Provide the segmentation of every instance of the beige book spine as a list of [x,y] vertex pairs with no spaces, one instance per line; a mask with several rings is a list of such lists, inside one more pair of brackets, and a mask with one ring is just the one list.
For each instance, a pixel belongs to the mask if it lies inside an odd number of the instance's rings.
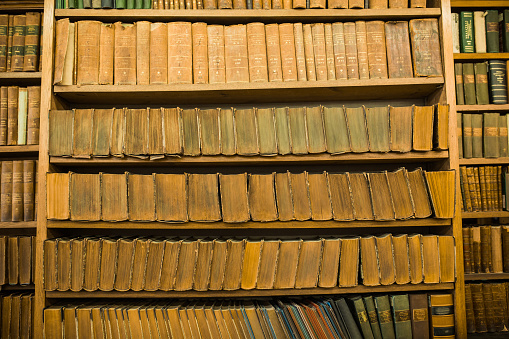
[[279,28],[278,24],[269,24],[265,26],[266,34],[267,55],[268,69],[268,78],[270,82],[279,82],[283,80],[282,73],[280,41]]
[[209,82],[208,69],[208,58],[207,45],[208,41],[207,36],[207,24],[202,22],[192,23],[192,35],[193,49],[192,53],[193,65],[193,83],[200,84],[205,84]]
[[307,81],[316,81],[317,79],[315,63],[314,49],[313,44],[313,38],[311,24],[303,24],[303,33],[304,47],[306,62]]
[[340,22],[332,23],[332,29],[333,47],[334,57],[335,71],[336,79],[341,80],[347,80],[347,66],[345,46],[344,24]]
[[209,83],[225,83],[225,52],[224,29],[224,25],[208,25],[207,28],[208,48],[209,78]]
[[[115,22],[115,52],[114,75],[114,85],[135,85],[137,73],[136,68],[137,63],[136,48],[136,24],[123,24],[119,22]],[[81,70],[81,67],[77,68]]]
[[190,22],[172,22],[168,24],[168,83],[173,84],[189,84],[193,82],[192,69],[192,26]]
[[334,57],[334,46],[332,30],[332,25],[329,23],[324,24],[325,42],[326,63],[327,65],[327,80],[336,80],[335,64]]
[[327,80],[327,64],[326,59],[325,40],[324,23],[317,23],[312,25],[312,33],[314,56],[315,61],[316,77],[318,81]]
[[354,22],[345,22],[343,26],[344,28],[345,49],[346,57],[347,69],[347,73],[348,79],[359,79],[359,71],[357,51],[356,26]]
[[[150,55],[155,51],[151,49],[150,41],[151,29],[151,23],[147,21],[139,21],[135,24],[137,25],[136,32],[136,59],[137,85],[146,85],[150,84]],[[156,48],[158,49],[161,47],[157,46]]]
[[284,23],[279,25],[280,42],[281,52],[281,59],[283,78],[284,81],[298,81],[297,67],[296,52],[294,34],[294,28],[292,23]]
[[[70,23],[68,18],[56,20],[55,27],[55,41],[54,64],[54,75],[53,84],[56,85],[61,83],[63,76],[63,71],[66,54],[67,50],[67,46],[69,37],[69,31]],[[3,66],[4,72],[6,69],[6,62]],[[6,44],[6,48],[8,47]],[[5,53],[7,54],[7,50]],[[7,58],[7,56],[4,57]]]
[[249,64],[249,70],[250,82],[268,82],[267,63],[267,59],[265,29],[265,24],[258,22],[257,22],[247,24],[247,33]]
[[233,25],[224,27],[225,54],[226,76],[226,82],[228,83],[249,82],[248,51],[247,46],[247,30],[246,25]]
[[307,79],[305,50],[304,46],[303,27],[302,23],[293,23],[294,32],[295,56],[296,61],[297,73],[297,77],[298,81],[306,81]]
[[388,78],[387,68],[386,51],[384,21],[366,21],[367,47],[369,70],[369,78]]
[[150,55],[149,80],[150,84],[168,84],[168,29],[166,23],[151,23],[150,28],[150,38],[149,45]]
[[359,79],[369,79],[368,53],[367,43],[366,28],[366,21],[355,21],[356,31],[357,56],[358,61],[359,75]]
[[100,32],[99,61],[99,84],[104,85],[112,85],[113,81],[114,57],[114,40],[115,42],[114,35],[115,33],[113,24],[106,24],[102,23]]
[[77,62],[79,66],[77,70],[77,85],[91,85],[98,84],[99,70],[99,48],[101,23],[97,21],[78,21],[77,26],[77,38],[78,42],[77,47]]

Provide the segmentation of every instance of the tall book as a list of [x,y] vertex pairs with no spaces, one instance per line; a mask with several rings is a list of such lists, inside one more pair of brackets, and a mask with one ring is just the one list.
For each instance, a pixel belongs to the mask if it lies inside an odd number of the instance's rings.
[[459,105],[464,105],[465,103],[464,89],[463,80],[463,64],[461,63],[455,63],[454,65],[455,73],[456,95],[456,104]]
[[[80,65],[77,69],[76,82],[77,85],[89,85],[98,84],[99,76],[99,46],[100,38],[101,22],[97,21],[91,21],[83,20],[77,22],[76,30],[77,28],[77,64]],[[118,65],[119,70],[120,72],[120,63]]]
[[475,53],[474,25],[474,18],[473,12],[461,11],[460,14],[460,31],[461,49],[461,53]]
[[482,11],[473,11],[474,32],[475,48],[476,53],[486,53],[486,21],[485,23],[486,12]]
[[411,54],[408,26],[408,22],[404,21],[385,22],[385,31],[387,51],[387,61],[389,78],[408,78],[413,77],[412,59]]
[[36,71],[40,68],[38,66],[39,58],[39,47],[40,39],[42,31],[40,30],[41,26],[41,13],[37,12],[26,12],[26,24],[25,37],[24,56],[23,71]]
[[12,48],[12,52],[10,70],[11,72],[23,71],[24,59],[25,46],[26,26],[26,17],[25,13],[20,15],[14,15],[13,23],[14,31],[13,29]]
[[265,25],[260,22],[253,22],[248,24],[247,25],[248,56],[249,58],[249,70],[250,82],[264,82],[268,81],[267,62],[267,55],[265,38]]
[[226,80],[227,83],[245,82],[249,82],[248,52],[247,43],[247,34],[246,25],[233,25],[229,26],[225,26],[224,30],[225,52]]
[[490,77],[489,81],[490,97],[492,104],[507,104],[508,100],[507,79],[507,74],[506,63],[501,60],[489,60],[489,73]]
[[385,33],[385,26],[383,21],[366,21],[367,43],[367,47],[369,70],[369,78],[373,79],[378,78],[388,78]]
[[192,60],[192,24],[189,22],[172,22],[168,24],[168,83],[173,84],[189,84],[193,82],[192,67],[193,67]]
[[409,21],[410,33],[414,71],[415,77],[424,76],[428,77],[433,76],[442,76],[443,72],[442,69],[441,52],[439,40],[438,23],[438,19],[414,19]]
[[489,53],[497,53],[500,51],[499,46],[500,42],[499,29],[499,14],[498,10],[494,9],[488,9],[485,14],[486,32],[486,51]]
[[489,100],[488,77],[488,66],[486,62],[482,62],[480,63],[475,63],[474,66],[475,84],[475,88],[476,98],[477,104],[482,105],[489,104]]

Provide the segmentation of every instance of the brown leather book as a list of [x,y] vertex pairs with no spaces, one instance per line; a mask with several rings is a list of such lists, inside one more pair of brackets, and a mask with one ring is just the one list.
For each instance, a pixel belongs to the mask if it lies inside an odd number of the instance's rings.
[[333,0],[328,2],[328,8],[331,9],[347,9],[348,7],[348,1],[346,0]]
[[378,78],[388,78],[387,69],[387,61],[385,37],[385,27],[383,21],[367,21],[366,24],[367,48],[367,53],[369,68],[369,78],[373,79]]
[[25,42],[26,30],[26,14],[20,15],[14,15],[13,22],[14,31],[13,32],[12,44],[8,44],[12,47],[11,58],[10,71],[13,72],[23,71],[24,59]]
[[492,259],[493,273],[504,273],[503,267],[503,263],[502,240],[502,226],[491,226],[491,243]]
[[[433,144],[433,148],[441,150],[448,150],[448,140],[449,118],[449,104],[436,104],[434,111],[434,121]],[[462,131],[459,127],[457,131]]]
[[[228,83],[249,82],[249,70],[247,40],[247,30],[246,25],[239,25],[225,26],[224,31],[225,58],[226,74],[226,82]],[[270,63],[269,68],[270,70]]]
[[219,174],[221,201],[221,207],[224,222],[247,222],[250,218],[250,213],[248,201],[247,178],[247,173],[241,173],[239,174]]
[[51,306],[44,309],[44,331],[46,336],[57,338],[62,338],[63,329],[62,314],[62,306]]
[[283,81],[283,76],[281,54],[279,26],[279,24],[266,24],[265,27],[267,58],[268,80],[271,82],[278,82]]
[[12,193],[11,197],[12,201],[12,221],[23,221],[24,217],[23,198],[24,189],[23,188],[23,160],[16,160],[12,162]]
[[198,119],[197,108],[193,109],[185,109],[181,111],[183,142],[183,154],[186,155],[196,156],[201,154],[200,145],[199,120]]
[[309,192],[309,197],[311,209],[311,216],[312,220],[332,220],[332,209],[328,181],[328,176],[326,172],[314,174],[310,173],[308,174]]
[[341,244],[341,240],[338,238],[326,238],[322,240],[322,260],[320,264],[320,269],[319,273],[318,286],[324,288],[337,286],[339,267],[340,254]]
[[193,49],[192,51],[193,73],[193,83],[200,84],[208,83],[208,57],[207,44],[208,40],[207,35],[207,24],[202,22],[199,22],[191,24]]
[[395,220],[395,214],[394,205],[390,189],[386,171],[383,172],[376,172],[367,174],[369,182],[369,186],[371,198],[373,208],[374,220]]
[[227,256],[223,284],[223,290],[236,290],[240,288],[241,284],[242,261],[243,257],[245,240],[236,239],[227,239]]
[[292,189],[290,181],[290,172],[284,173],[275,173],[275,188],[277,205],[278,213],[278,217],[280,221],[287,221],[294,220],[293,203],[293,198]]
[[41,86],[27,86],[28,98],[27,126],[27,145],[39,144],[40,115]]
[[418,234],[412,234],[408,236],[408,252],[410,268],[410,283],[415,284],[422,283],[423,279],[423,263],[422,254],[421,241],[422,235]]
[[127,155],[145,158],[149,153],[149,109],[126,109],[125,114],[125,132],[124,153]]
[[217,9],[218,7],[218,1],[216,0],[204,0],[204,9]]
[[413,111],[415,106],[399,107],[394,107],[390,106],[390,114],[391,144],[391,151],[402,152],[410,152],[412,149],[413,132],[412,129],[413,115]]
[[187,178],[187,174],[155,174],[154,178],[155,186],[155,195],[156,221],[175,222],[184,222],[188,221],[187,204],[187,187],[186,182]]
[[13,36],[14,34],[14,15],[10,15],[8,19],[8,33],[7,31],[8,36],[7,41],[7,50],[6,52],[7,60],[6,70],[10,72],[11,71],[12,57]]
[[85,255],[84,270],[83,289],[86,291],[94,291],[98,289],[99,283],[99,273],[100,265],[101,247],[102,247],[100,238],[91,238],[85,238]]
[[224,29],[224,25],[207,25],[208,51],[208,61],[209,79],[209,83],[225,83],[225,50]]
[[396,284],[406,284],[410,283],[410,269],[408,249],[408,235],[404,234],[400,235],[394,235],[392,238],[396,279]]
[[275,275],[276,271],[277,259],[279,255],[279,251],[281,240],[267,240],[269,239],[263,241],[263,245],[261,249],[260,257],[260,261],[258,275],[256,283],[256,289],[272,289],[274,284]]
[[280,246],[276,272],[274,282],[274,289],[279,289],[294,288],[298,261],[300,249],[302,242],[302,238],[297,240],[282,240]]
[[347,71],[347,75],[348,79],[359,79],[359,69],[357,52],[357,48],[356,27],[355,22],[345,22],[343,25],[344,36],[345,50]]
[[282,73],[283,81],[297,81],[298,79],[297,65],[296,52],[296,44],[294,32],[294,24],[290,23],[279,24],[279,35],[280,41],[281,55]]
[[316,81],[317,79],[315,61],[314,53],[313,40],[312,29],[311,24],[303,24],[303,37],[305,57],[306,72],[307,80],[310,81]]
[[0,236],[0,284],[4,285],[7,284],[7,248],[8,236]]
[[455,186],[456,173],[453,169],[448,171],[425,172],[426,180],[434,212],[436,218],[443,218],[445,219],[454,217],[455,209],[455,205],[453,202],[455,195],[456,184]]
[[102,22],[100,30],[99,53],[99,72],[98,83],[102,85],[113,85],[114,65],[115,41],[115,28],[113,24],[103,23]]
[[472,295],[473,309],[475,316],[475,328],[477,333],[483,333],[487,332],[487,321],[486,316],[485,305],[483,295],[483,284],[479,283],[480,284],[469,284],[471,289]]
[[409,305],[412,329],[412,336],[416,338],[429,338],[429,327],[428,320],[429,322],[428,311],[428,296],[425,294],[408,294],[409,301]]
[[507,323],[507,300],[506,285],[503,283],[491,283],[493,303],[494,323],[495,331],[499,332],[503,331],[506,327]]
[[466,310],[465,310],[467,322],[467,333],[475,333],[476,329],[475,327],[476,323],[475,318],[473,306],[473,302],[471,284],[466,283],[468,284],[465,284],[465,306]]
[[388,8],[388,1],[386,0],[375,0],[369,2],[369,9],[384,9]]
[[18,240],[19,246],[18,250],[19,272],[19,285],[26,285],[30,284],[34,280],[31,275],[32,271],[32,237],[30,236],[19,236],[19,242]]
[[136,67],[137,63],[136,51],[137,47],[136,45],[137,29],[136,23],[132,24],[126,24],[119,22],[114,23],[115,31],[115,42],[114,65],[114,85],[136,85],[137,81],[137,71]]
[[18,124],[19,96],[20,88],[17,86],[9,86],[8,89],[7,117],[7,145],[17,145],[18,137]]
[[73,151],[72,155],[76,158],[90,158],[92,151],[92,145],[93,113],[94,109],[75,109],[74,112],[74,128],[72,138],[73,136]]
[[415,210],[415,218],[425,218],[430,216],[432,212],[429,197],[423,172],[421,168],[417,168],[417,169],[408,173],[408,177],[410,188],[410,190],[414,204]]
[[[69,219],[70,214],[69,207],[69,185],[70,173],[47,173],[46,177],[47,197],[47,218],[50,219],[64,220]],[[2,162],[2,181],[4,181],[4,177],[7,177],[9,162]],[[2,208],[2,216],[10,220],[10,214],[7,214],[7,208],[4,215]],[[7,202],[7,190],[4,196],[4,186],[2,186],[2,197],[5,197],[5,201]],[[6,206],[5,205],[2,201],[2,206]],[[6,174],[4,175],[4,168]]]
[[125,126],[125,109],[114,109],[113,112],[112,126],[111,130],[110,149],[110,155],[118,157],[123,157],[124,155]]
[[481,250],[480,254],[481,262],[481,273],[491,273],[493,268],[492,261],[491,240],[492,242],[491,230],[491,226],[480,226],[480,238]]
[[350,192],[352,193],[353,209],[355,212],[355,220],[374,220],[374,213],[372,204],[371,200],[369,184],[367,175],[364,173],[349,173]]
[[[76,85],[94,85],[99,83],[99,57],[100,47],[99,49],[101,26],[101,22],[88,20],[77,21],[77,47],[77,63],[79,66],[76,70]],[[121,25],[120,22],[114,25]],[[118,63],[116,59],[114,63]]]
[[150,34],[148,51],[150,51],[149,56],[149,80],[150,84],[168,84],[168,30],[167,23],[158,23],[150,23]]
[[44,291],[52,291],[58,289],[58,284],[57,257],[57,253],[58,239],[44,240]]
[[0,145],[3,145],[1,146],[7,145],[7,136],[8,114],[8,87],[6,86],[1,86],[0,89]]
[[209,282],[211,265],[213,252],[213,239],[206,238],[200,240],[198,245],[196,265],[195,267],[193,283],[193,289],[197,291],[204,291],[208,290],[208,286]]
[[316,106],[314,107],[306,107],[306,123],[305,123],[307,131],[308,141],[308,153],[320,153],[325,152],[327,147],[325,137],[324,123],[323,118],[323,106]]
[[246,9],[247,7],[247,5],[246,0],[233,0],[233,9]]
[[313,42],[313,46],[316,75],[316,80],[321,81],[328,79],[327,65],[327,61],[325,45],[325,38],[324,23],[316,23],[311,25],[312,34]]
[[426,1],[422,0],[410,0],[410,8],[426,8]]
[[161,275],[159,289],[165,291],[172,290],[174,287],[180,249],[181,244],[183,240],[165,239],[165,247],[161,270]]
[[128,202],[129,220],[134,221],[155,221],[155,200],[154,175],[141,175],[128,173]]
[[219,113],[220,119],[220,130],[221,152],[224,155],[232,155],[236,154],[236,139],[235,128],[234,109],[220,109]]
[[160,159],[164,157],[164,147],[163,122],[163,108],[157,109],[148,109],[148,148],[148,152],[150,160]]
[[334,45],[332,29],[332,24],[328,23],[324,23],[325,43],[326,60],[327,66],[327,80],[336,80],[335,60],[334,51]]
[[360,238],[360,252],[361,260],[360,265],[362,280],[363,285],[368,286],[376,286],[380,285],[379,259],[377,253],[376,240],[374,236],[366,236]]
[[136,21],[136,38],[135,42],[136,46],[136,85],[146,85],[150,84],[150,59],[152,53],[156,54],[157,49],[163,48],[164,46],[159,46],[154,50],[151,49],[150,39],[151,33],[151,23],[147,21]]
[[471,232],[470,228],[463,227],[462,230],[463,250],[464,268],[464,272],[467,274],[472,273],[473,264],[471,242],[472,244],[471,237]]
[[414,74],[416,77],[423,76],[427,77],[434,76],[443,76],[440,45],[439,41],[438,20],[435,18],[430,18],[428,19],[414,19],[409,21],[410,35],[412,47],[412,53],[414,70]]
[[19,282],[19,237],[15,236],[9,236],[7,243],[7,261],[8,285],[17,285]]
[[259,145],[260,155],[264,155],[268,156],[277,155],[278,151],[277,146],[277,140],[276,123],[274,113],[274,108],[269,108],[263,109],[259,108],[255,110],[257,125],[258,137],[258,141]]
[[295,52],[295,56],[297,72],[297,81],[307,81],[306,61],[305,48],[304,44],[303,27],[302,23],[294,23],[293,26],[294,40]]
[[249,209],[252,221],[260,221],[264,222],[277,220],[277,213],[275,196],[274,177],[274,173],[272,174],[249,174],[248,180],[249,182],[248,192],[249,198]]
[[163,143],[164,155],[175,155],[183,153],[183,143],[182,110],[178,108],[163,108],[162,110],[163,120],[162,124],[163,138],[164,142]]
[[359,245],[360,247],[359,237],[354,237],[350,238],[341,238],[341,248],[340,259],[339,274],[338,283],[339,287],[352,287],[358,285],[358,274],[359,252]]
[[198,109],[199,127],[200,134],[201,140],[201,151],[202,155],[217,155],[221,153],[220,146],[220,132],[219,117],[219,113],[218,109],[207,109],[209,110]]
[[290,173],[290,182],[292,193],[293,201],[293,205],[294,215],[295,219],[301,221],[310,219],[312,215],[309,197],[309,188],[308,175],[307,171],[302,173]]
[[85,174],[71,173],[70,178],[70,204],[71,220],[82,221],[96,221],[101,219],[100,175],[96,174]]
[[[342,22],[336,22],[332,24],[333,49],[334,53],[335,69],[336,79],[341,80],[345,80],[348,78],[347,73],[347,69],[346,52],[345,45],[344,26]],[[329,2],[329,8],[331,8],[331,4]]]
[[127,174],[112,174],[100,173],[101,193],[101,220],[110,221],[122,221],[128,219],[127,187]]
[[391,234],[385,234],[380,236],[375,237],[376,241],[376,246],[377,250],[380,273],[380,285],[388,285],[396,283],[396,275],[394,259],[394,254]]
[[193,281],[198,252],[199,240],[188,239],[183,241],[180,247],[180,251],[177,270],[175,281],[175,291],[182,291],[191,290],[193,286]]
[[255,155],[259,153],[258,139],[258,135],[255,109],[237,109],[234,111],[235,123],[235,135],[236,153],[240,155]]
[[394,206],[395,214],[396,219],[408,219],[414,217],[415,211],[414,202],[411,195],[407,171],[405,168],[401,168],[393,172],[387,172],[387,176]]
[[440,283],[440,268],[439,253],[438,236],[434,235],[423,235],[421,239],[422,243],[423,275],[424,273],[424,283]]
[[217,174],[189,174],[188,179],[188,207],[189,219],[192,221],[217,221],[221,220],[221,214],[219,201],[218,184]]
[[482,294],[484,302],[486,318],[486,323],[488,332],[496,332],[495,323],[495,309],[494,311],[495,306],[493,302],[493,298],[492,285],[491,283],[482,283]]
[[242,267],[241,280],[240,285],[241,289],[247,290],[254,289],[256,286],[260,263],[261,251],[264,242],[263,239],[246,239],[245,242],[244,251],[242,261]]
[[227,253],[227,242],[222,239],[213,239],[213,248],[211,265],[210,269],[209,290],[221,290],[223,286],[223,281],[226,267]]
[[267,54],[265,30],[265,25],[260,22],[253,22],[246,25],[248,49],[249,77],[251,82],[268,82],[267,59]]
[[334,220],[338,221],[355,220],[355,212],[353,206],[351,187],[349,180],[349,177],[347,173],[336,174],[328,174],[328,181],[330,193],[333,216]]
[[71,241],[71,291],[81,291],[83,288],[84,271],[85,259],[85,238],[72,238]]
[[70,289],[71,279],[71,243],[70,239],[66,238],[59,238],[57,245],[57,268],[58,266],[57,275],[57,279],[58,285],[57,290],[62,291],[66,291]]
[[113,290],[114,286],[115,278],[115,270],[117,263],[117,239],[106,237],[101,238],[101,251],[98,289],[102,291],[109,291]]
[[455,241],[452,236],[438,236],[439,255],[440,267],[440,282],[454,282],[456,275],[456,269],[455,260],[456,256]]
[[366,21],[356,21],[355,23],[356,35],[357,59],[359,71],[359,79],[370,79],[369,70],[368,57],[367,34]]
[[385,31],[387,51],[387,61],[389,78],[409,78],[413,77],[412,61],[411,57],[409,36],[408,27],[408,21],[390,21],[385,23]]
[[8,14],[4,14],[0,16],[0,25],[1,29],[0,42],[0,46],[2,46],[2,54],[0,57],[0,72],[6,72],[7,70],[7,58],[8,38],[9,20],[9,16]]
[[[13,182],[13,161],[1,161],[1,176],[0,197],[1,203],[0,207],[1,221],[12,221],[12,204]],[[50,192],[50,188],[48,188],[48,196]]]
[[321,239],[308,240],[304,240],[301,245],[297,267],[295,283],[295,288],[313,288],[317,287],[320,264],[322,257],[322,247],[323,243]]
[[481,231],[479,226],[475,227],[471,227],[472,251],[473,269],[473,273],[482,273],[481,256]]
[[26,12],[26,23],[24,51],[23,71],[36,71],[40,68],[38,66],[39,58],[39,52],[40,50],[39,45],[41,34],[40,27],[41,29],[41,13],[37,12]]

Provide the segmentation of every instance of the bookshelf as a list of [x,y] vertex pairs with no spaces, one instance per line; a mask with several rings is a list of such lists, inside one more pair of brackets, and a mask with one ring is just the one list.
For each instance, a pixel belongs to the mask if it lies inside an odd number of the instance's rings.
[[[434,8],[419,9],[355,10],[223,10],[219,11],[151,10],[55,10],[53,1],[45,1],[43,70],[41,78],[42,93],[41,108],[41,134],[39,160],[39,196],[37,229],[36,302],[35,328],[43,329],[42,309],[46,306],[71,299],[92,298],[120,299],[125,298],[218,298],[386,293],[443,291],[454,294],[456,334],[459,338],[466,337],[463,290],[464,286],[463,265],[457,264],[457,278],[455,283],[393,285],[368,287],[361,285],[350,288],[326,288],[275,290],[195,291],[115,292],[71,292],[45,291],[43,284],[43,244],[45,239],[70,235],[203,235],[220,234],[224,236],[271,235],[287,235],[291,229],[292,235],[343,234],[374,234],[386,232],[398,233],[402,231],[447,235],[454,235],[456,239],[461,239],[461,216],[458,212],[453,219],[415,219],[380,222],[370,221],[337,222],[333,221],[250,222],[238,224],[190,222],[184,223],[132,222],[82,222],[47,220],[46,172],[68,172],[86,173],[136,171],[142,173],[164,171],[183,172],[198,171],[215,173],[225,169],[236,172],[250,172],[253,168],[261,172],[292,169],[322,171],[326,168],[334,168],[338,171],[354,171],[372,167],[393,170],[400,166],[411,167],[421,166],[429,170],[458,169],[457,142],[454,113],[454,76],[450,21],[450,9],[448,0],[431,2]],[[133,85],[119,86],[109,85],[53,86],[53,69],[55,20],[68,18],[73,22],[92,19],[106,22],[147,20],[152,22],[185,21],[227,24],[248,23],[254,21],[269,23],[302,22],[306,23],[363,20],[408,20],[414,18],[439,18],[444,70],[444,77],[301,82],[170,85]],[[360,105],[377,101],[405,105],[417,105],[450,104],[449,149],[445,151],[390,153],[279,155],[273,157],[253,156],[226,156],[170,157],[153,161],[134,158],[102,158],[80,159],[48,156],[49,110],[54,109],[132,107],[184,106],[193,107],[216,104],[246,105],[300,103],[317,105],[330,102]],[[456,242],[456,262],[462,263],[462,242]],[[42,331],[36,332],[36,338],[42,337]],[[455,207],[459,211],[458,201],[454,201]]]

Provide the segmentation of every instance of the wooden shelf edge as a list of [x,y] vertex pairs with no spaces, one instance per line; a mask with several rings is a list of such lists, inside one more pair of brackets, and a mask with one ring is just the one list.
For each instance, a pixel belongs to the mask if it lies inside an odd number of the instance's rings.
[[463,214],[461,214],[463,219],[474,218],[486,218],[505,217],[509,217],[509,211],[488,211],[484,212],[460,212]]
[[36,229],[37,227],[37,221],[23,221],[19,222],[0,222],[0,229]]
[[0,72],[0,79],[4,80],[5,79],[41,79],[42,73],[40,72]]
[[428,284],[376,286],[372,287],[365,286],[345,287],[323,288],[271,290],[245,290],[223,291],[155,291],[151,292],[145,291],[129,291],[125,292],[111,291],[110,292],[98,291],[89,292],[85,291],[74,292],[68,291],[46,291],[46,298],[157,298],[204,297],[252,297],[283,296],[316,295],[345,294],[370,293],[397,293],[413,291],[426,291],[449,290],[454,288],[454,283],[440,283],[438,284]]
[[494,104],[491,104],[487,105],[457,105],[456,107],[456,111],[459,112],[480,112],[499,111],[509,111],[509,104],[499,104],[501,105]]
[[237,229],[241,230],[254,229],[325,229],[348,228],[381,227],[397,227],[420,226],[432,227],[435,226],[451,226],[451,219],[447,219],[425,218],[426,219],[418,219],[387,221],[296,221],[281,222],[279,221],[269,222],[254,222],[236,223],[214,222],[197,222],[175,223],[153,222],[133,222],[129,221],[113,222],[101,221],[87,222],[47,220],[47,229],[197,229],[208,229],[212,230],[223,229]]
[[486,280],[509,280],[509,273],[473,273],[469,274],[465,274],[465,281]]
[[114,157],[97,157],[89,159],[80,159],[68,157],[50,157],[50,163],[57,165],[73,166],[80,166],[113,165],[117,166],[134,165],[146,165],[150,166],[157,165],[192,165],[196,166],[203,165],[211,165],[224,164],[233,165],[256,164],[315,163],[357,163],[380,162],[398,162],[402,161],[413,162],[423,161],[427,162],[448,159],[449,151],[430,151],[428,152],[418,152],[398,153],[394,152],[386,153],[347,153],[335,155],[327,154],[288,155],[268,156],[226,156],[222,155],[212,156],[204,156],[192,157],[188,156],[178,157],[166,157],[162,159],[154,160],[146,160],[133,157],[126,157],[122,158]]
[[459,159],[459,165],[498,165],[509,164],[509,157],[501,157],[499,158],[465,158]]
[[490,1],[484,0],[451,0],[450,4],[452,8],[459,7],[471,7],[469,8],[476,7],[490,8],[501,7],[507,7],[507,0],[488,0]]
[[39,149],[39,145],[17,145],[13,146],[0,146],[0,157],[2,154],[23,153],[38,153]]
[[21,291],[27,291],[34,290],[35,288],[34,284],[31,284],[27,285],[0,285],[0,291],[14,291],[12,292]]
[[505,52],[506,53],[454,53],[454,60],[482,60],[501,59],[509,59],[509,53]]

